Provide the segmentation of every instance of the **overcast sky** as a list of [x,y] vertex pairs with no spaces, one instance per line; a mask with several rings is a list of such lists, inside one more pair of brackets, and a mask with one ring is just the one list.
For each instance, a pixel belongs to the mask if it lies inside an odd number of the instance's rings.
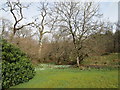
[[101,14],[102,12],[105,19],[110,18],[108,19],[112,22],[117,22],[118,20],[118,3],[116,2],[101,2],[100,4],[100,8]]
[[[100,12],[103,13],[104,17],[103,15],[104,20],[108,19],[112,22],[117,22],[118,20],[118,2],[100,2]],[[35,2],[33,2],[31,7],[27,10],[24,10],[25,16],[29,18],[28,20],[32,18],[31,17],[36,15],[39,14],[37,10],[36,11],[37,7],[36,9],[37,3]],[[8,14],[8,13],[5,14],[4,12],[0,12],[0,16],[1,14],[2,16],[10,19],[10,17],[13,18],[9,15]]]
[[[100,13],[104,14],[103,15],[103,19],[104,21],[108,20],[114,23],[118,21],[118,2],[117,1],[119,0],[114,0],[114,2],[104,2],[106,1],[102,2],[99,2],[100,6]],[[25,18],[26,16],[27,18],[26,22],[30,22],[29,21],[31,22],[32,18],[30,17],[32,17],[39,14],[38,10],[37,12],[38,8],[36,6],[38,5],[38,1],[37,3],[38,0],[34,0],[36,1],[32,2],[32,5],[29,9],[25,10],[24,11]],[[13,19],[11,15],[12,14],[6,13],[5,14],[2,10],[2,12],[0,12],[0,17],[4,17],[10,19],[12,22]],[[23,3],[27,3],[29,2],[25,2]],[[112,0],[108,0],[110,1]],[[1,2],[0,4],[2,4]],[[30,0],[29,1],[30,3]]]

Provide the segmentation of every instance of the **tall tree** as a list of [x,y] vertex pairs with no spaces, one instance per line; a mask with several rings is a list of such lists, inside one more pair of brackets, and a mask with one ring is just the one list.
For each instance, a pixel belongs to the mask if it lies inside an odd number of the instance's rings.
[[[34,25],[37,29],[38,30],[39,42],[39,55],[41,55],[42,43],[43,36],[47,33],[51,33],[52,28],[53,30],[53,24],[54,24],[53,22],[51,26],[48,24],[51,22],[48,17],[50,14],[49,8],[48,7],[48,3],[46,2],[40,2],[38,9],[39,9],[40,15],[39,13],[39,18],[36,18],[34,24]],[[49,26],[49,30],[46,30],[46,28],[48,28]]]
[[114,35],[114,42],[115,48],[115,52],[120,52],[120,21],[118,21],[116,31]]
[[55,3],[55,8],[54,12],[56,12],[56,16],[58,17],[55,25],[58,27],[62,27],[63,31],[67,32],[71,37],[72,35],[72,42],[73,42],[76,55],[75,58],[76,56],[77,65],[80,66],[81,61],[83,61],[85,57],[86,57],[88,52],[85,51],[86,46],[85,45],[84,43],[90,34],[97,32],[97,31],[99,27],[97,24],[98,24],[98,19],[93,19],[98,17],[101,16],[98,12],[98,5],[93,4],[95,3],[89,2],[82,3],[80,2],[64,2],[66,3],[61,2],[59,3]]
[[23,10],[24,9],[29,7],[29,5],[25,6],[21,4],[19,0],[18,0],[14,2],[13,2],[9,0],[7,0],[6,4],[8,9],[2,8],[4,11],[9,11],[12,15],[14,19],[13,28],[13,32],[10,39],[12,40],[16,33],[16,31],[17,31],[25,27],[26,26],[30,25],[33,23],[29,23],[20,25],[20,22],[24,19]]

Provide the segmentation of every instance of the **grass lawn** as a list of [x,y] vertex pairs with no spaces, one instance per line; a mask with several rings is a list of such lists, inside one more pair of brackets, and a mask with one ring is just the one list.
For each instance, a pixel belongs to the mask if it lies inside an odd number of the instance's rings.
[[[36,73],[35,77],[28,82],[24,83],[11,87],[12,88],[118,88],[118,70],[114,68],[113,70],[112,67],[108,69],[107,68],[101,69],[95,69],[91,68],[90,70],[86,69],[85,70],[81,70],[77,68],[72,68],[68,65],[63,65],[45,64],[39,64],[36,68]],[[105,62],[106,64],[107,65],[111,65],[115,66],[119,64],[118,54],[119,56],[120,54],[114,53],[113,54],[102,56],[95,56],[87,58],[83,63],[85,65],[95,64],[100,65],[104,65]],[[63,68],[65,69],[60,69]]]
[[28,82],[24,83],[11,87],[12,88],[118,88],[118,71],[116,70],[97,70],[95,69],[82,71],[76,68],[77,69],[73,68],[68,68],[64,69],[52,69],[36,70],[36,74],[35,77]]

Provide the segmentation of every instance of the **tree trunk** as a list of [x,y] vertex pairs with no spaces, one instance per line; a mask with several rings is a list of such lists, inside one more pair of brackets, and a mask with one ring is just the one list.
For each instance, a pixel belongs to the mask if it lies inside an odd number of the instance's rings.
[[57,61],[58,66],[60,63],[60,56]]
[[42,46],[42,42],[40,40],[39,45],[39,52],[38,52],[41,58],[41,52]]
[[15,35],[13,32],[10,36],[10,41],[12,42],[13,39]]
[[114,54],[116,51],[115,41],[114,39],[113,45],[114,43]]
[[13,31],[11,35],[10,36],[10,41],[12,42],[13,39],[16,33],[16,29],[14,28],[13,27]]
[[42,39],[43,35],[41,31],[40,33],[39,42],[39,49],[38,53],[41,58],[41,56],[42,44]]
[[80,67],[80,60],[78,56],[77,59],[77,66]]

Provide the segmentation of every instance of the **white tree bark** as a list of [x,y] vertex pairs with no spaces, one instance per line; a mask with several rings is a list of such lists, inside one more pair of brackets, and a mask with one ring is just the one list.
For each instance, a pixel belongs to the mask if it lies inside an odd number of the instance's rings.
[[77,66],[80,67],[80,61],[78,56],[77,59]]
[[42,48],[42,40],[39,44],[39,51],[38,52],[41,58],[41,54],[42,50],[41,52]]

